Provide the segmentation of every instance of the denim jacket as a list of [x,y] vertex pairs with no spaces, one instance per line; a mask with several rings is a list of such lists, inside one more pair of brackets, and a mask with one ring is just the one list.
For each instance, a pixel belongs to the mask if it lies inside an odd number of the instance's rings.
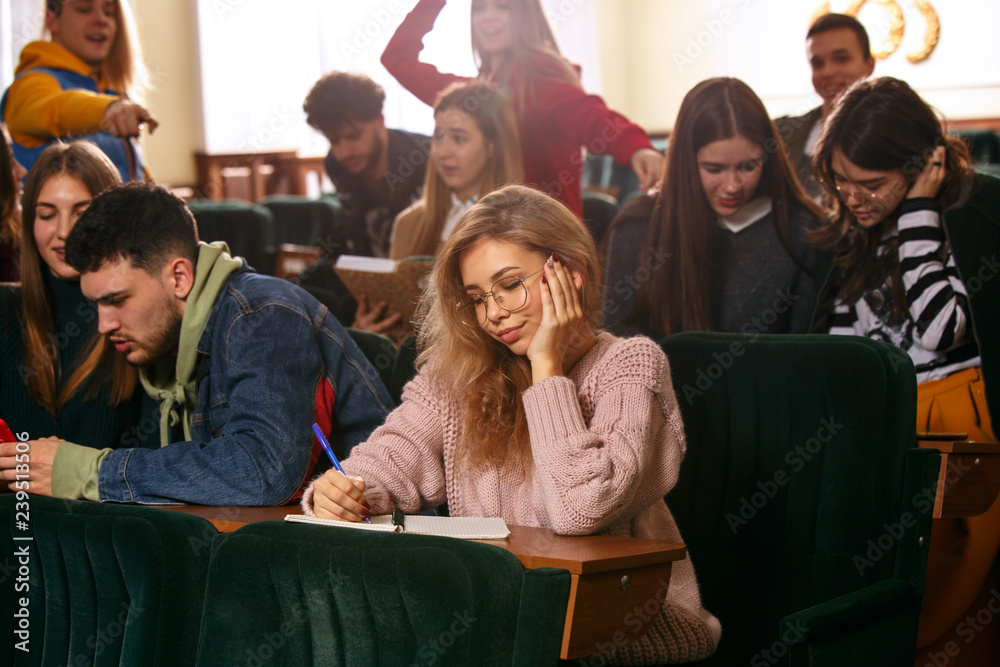
[[[191,424],[192,441],[176,441],[158,449],[122,449],[110,452],[100,465],[99,486],[101,501],[153,504],[184,502],[198,504],[260,506],[286,504],[303,488],[319,458],[311,430],[326,382],[333,391],[332,438],[345,450],[364,440],[385,418],[394,405],[378,375],[338,321],[315,298],[289,282],[243,269],[233,273],[216,300],[199,340],[195,408]],[[156,430],[157,424],[150,424],[146,431]]]

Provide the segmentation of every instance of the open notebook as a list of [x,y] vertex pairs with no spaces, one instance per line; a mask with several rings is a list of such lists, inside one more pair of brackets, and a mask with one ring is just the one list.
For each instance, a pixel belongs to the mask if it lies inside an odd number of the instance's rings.
[[505,539],[511,534],[503,518],[455,517],[447,517],[423,515],[406,515],[405,520],[405,527],[399,530],[397,526],[392,524],[390,515],[379,515],[371,517],[371,523],[351,522],[300,515],[285,515],[285,521],[306,523],[385,532],[402,532],[414,534],[445,536],[467,539]]

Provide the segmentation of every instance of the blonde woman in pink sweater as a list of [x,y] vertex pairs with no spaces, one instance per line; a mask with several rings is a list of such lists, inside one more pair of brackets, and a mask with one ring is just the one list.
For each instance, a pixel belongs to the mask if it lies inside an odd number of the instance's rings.
[[[349,477],[332,470],[313,481],[302,501],[304,513],[353,522],[398,508],[412,514],[447,503],[452,516],[501,517],[510,524],[545,527],[567,536],[603,533],[672,541],[683,541],[663,497],[675,484],[685,449],[684,433],[666,356],[652,340],[642,337],[623,339],[595,330],[600,314],[600,264],[590,234],[564,205],[536,190],[511,184],[484,196],[461,218],[441,253],[418,313],[419,373],[404,389],[401,406],[342,462]],[[696,661],[713,653],[722,632],[718,620],[702,607],[693,567],[689,559],[675,565],[663,612],[644,638],[605,657],[612,665]]]

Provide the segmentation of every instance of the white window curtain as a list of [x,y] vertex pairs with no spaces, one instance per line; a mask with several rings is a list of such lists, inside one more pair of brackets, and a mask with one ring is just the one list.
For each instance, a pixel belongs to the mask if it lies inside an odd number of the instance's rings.
[[[205,147],[208,152],[233,152],[296,149],[307,155],[325,153],[328,147],[323,137],[306,126],[300,106],[311,87],[323,73],[334,70],[364,71],[387,91],[384,109],[387,126],[429,133],[434,123],[429,108],[400,87],[379,61],[384,46],[417,0],[368,0],[361,2],[318,0],[293,0],[282,4],[228,0],[197,0]],[[577,0],[543,0],[564,54],[583,68],[584,87],[599,93],[600,74],[593,4]],[[421,59],[449,72],[471,77],[477,73],[471,51],[469,28],[470,0],[449,1],[426,40]]]

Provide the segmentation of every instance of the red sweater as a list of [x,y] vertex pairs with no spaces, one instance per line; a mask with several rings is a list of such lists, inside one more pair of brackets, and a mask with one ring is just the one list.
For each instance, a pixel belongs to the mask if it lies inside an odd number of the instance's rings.
[[[533,77],[526,89],[531,106],[518,115],[525,184],[537,187],[565,203],[577,216],[582,217],[581,177],[584,159],[581,147],[592,153],[611,155],[619,163],[630,167],[632,153],[641,148],[653,148],[645,131],[622,115],[608,108],[599,96],[587,94],[577,85],[552,79],[554,65],[540,56],[533,65],[542,76]],[[419,61],[423,38],[432,28],[446,0],[421,0],[400,25],[384,51],[380,62],[407,90],[432,107],[441,90],[453,83],[467,81],[467,77],[440,72],[435,66]],[[496,82],[511,95],[515,109],[521,109],[517,81]]]

